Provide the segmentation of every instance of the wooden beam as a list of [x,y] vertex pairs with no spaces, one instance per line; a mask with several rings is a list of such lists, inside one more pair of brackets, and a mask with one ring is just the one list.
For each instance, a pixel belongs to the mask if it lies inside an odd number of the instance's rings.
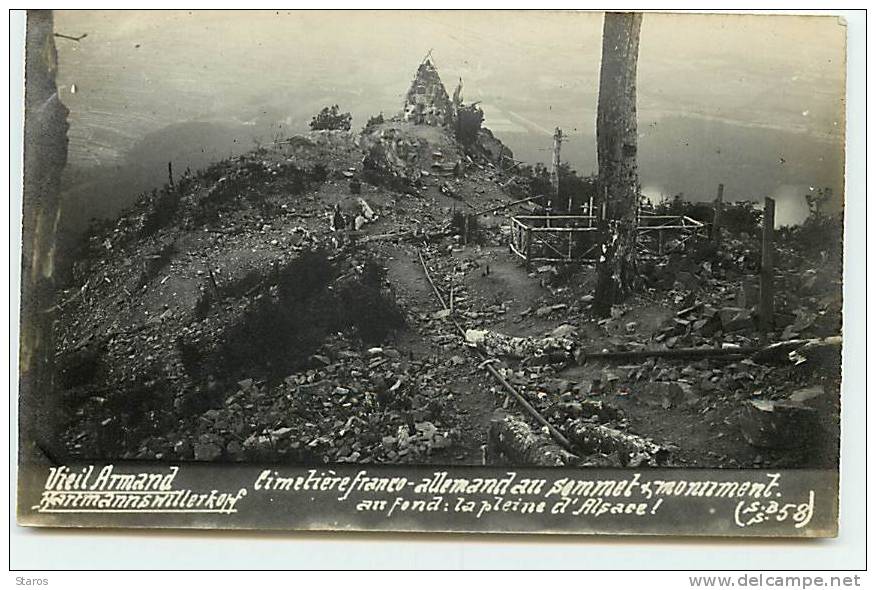
[[762,347],[741,347],[737,348],[687,348],[652,350],[612,351],[595,352],[591,353],[581,352],[577,355],[579,365],[590,359],[633,359],[656,358],[676,358],[685,359],[719,357],[742,357],[749,356],[762,350]]

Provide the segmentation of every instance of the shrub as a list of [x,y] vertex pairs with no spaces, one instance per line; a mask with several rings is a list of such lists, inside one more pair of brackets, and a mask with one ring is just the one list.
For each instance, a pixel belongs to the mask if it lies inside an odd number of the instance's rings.
[[472,145],[476,140],[484,119],[484,112],[475,104],[467,106],[462,106],[458,109],[457,116],[455,133],[458,140],[465,145]]
[[790,243],[800,254],[809,255],[823,253],[829,258],[841,256],[842,252],[842,241],[843,225],[842,218],[829,215],[825,211],[825,207],[831,198],[832,193],[830,189],[824,188],[813,189],[806,196],[809,213],[803,223],[798,226],[780,229],[779,236]]
[[[754,234],[761,231],[761,225],[763,214],[762,209],[754,202],[745,200],[736,202],[724,203],[721,219],[721,226],[724,231],[735,234],[743,233]],[[656,205],[653,210],[656,215],[684,215],[705,223],[711,223],[714,218],[714,205],[710,202],[691,202],[686,200],[679,194]]]
[[365,265],[358,280],[344,283],[338,290],[338,306],[340,327],[353,327],[363,342],[369,345],[381,344],[392,331],[404,325],[404,314],[391,296],[383,287],[386,271],[382,266],[370,260]]
[[[526,166],[520,166],[520,174],[528,180],[530,192],[534,195],[544,195],[557,203],[552,202],[552,212],[556,214],[567,212],[571,196],[571,214],[581,214],[583,206],[589,203],[590,199],[596,196],[597,175],[582,176],[567,163],[563,162],[559,168],[559,198],[554,199],[550,170],[542,163],[537,163],[534,167]],[[547,199],[543,204],[547,205]]]
[[732,233],[743,233],[754,234],[761,231],[762,225],[763,211],[758,205],[751,201],[746,200],[732,203],[725,203],[721,218],[721,223],[722,229]]
[[309,251],[304,252],[279,271],[278,292],[281,304],[291,306],[314,295],[322,290],[337,276],[338,272],[335,266],[329,259],[325,251],[321,250]]
[[385,121],[383,113],[379,113],[378,115],[369,117],[364,130],[367,131],[373,127],[384,123]]
[[165,186],[160,193],[153,192],[151,204],[144,216],[141,231],[141,236],[146,237],[153,235],[163,228],[171,224],[176,216],[180,206],[181,196],[179,192],[172,188]]
[[179,343],[181,356],[190,375],[197,377],[212,374],[223,380],[230,381],[246,376],[258,375],[273,379],[282,377],[305,366],[310,358],[330,332],[351,329],[367,344],[379,344],[395,329],[404,324],[404,316],[389,293],[384,288],[385,270],[378,263],[366,262],[359,273],[336,281],[339,273],[338,268],[323,251],[306,251],[277,272],[277,297],[259,296],[236,321],[219,335],[219,346],[204,359],[192,348]]
[[671,199],[662,201],[654,207],[654,214],[659,215],[675,215],[680,216],[684,215],[705,223],[712,223],[714,216],[714,207],[711,203],[703,202],[693,203],[683,199],[683,195],[678,194]]
[[338,105],[333,105],[330,107],[325,107],[316,115],[312,119],[309,126],[313,130],[342,130],[346,131],[350,130],[352,122],[352,116],[349,112],[341,113]]

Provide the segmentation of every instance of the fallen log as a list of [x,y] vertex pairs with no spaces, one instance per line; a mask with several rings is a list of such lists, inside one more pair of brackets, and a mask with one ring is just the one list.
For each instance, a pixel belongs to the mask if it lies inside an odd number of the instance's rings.
[[360,241],[364,243],[365,242],[377,241],[385,239],[400,239],[412,236],[416,234],[418,230],[406,230],[408,231],[393,232],[382,234],[369,235],[362,238]]
[[588,352],[579,349],[576,353],[577,364],[583,364],[589,359],[621,359],[668,358],[690,359],[705,358],[725,358],[729,360],[750,357],[757,362],[791,361],[790,354],[798,351],[804,355],[806,351],[819,352],[830,350],[837,351],[842,346],[842,339],[839,335],[822,339],[800,339],[778,342],[766,347],[742,347],[712,348],[708,347],[653,350],[610,351]]
[[541,338],[509,336],[501,333],[488,330],[478,330],[470,329],[465,332],[466,341],[488,355],[521,359],[533,356],[547,355],[559,361],[567,361],[573,357],[574,341],[568,338],[551,336]]
[[669,449],[645,438],[600,425],[593,424],[582,419],[574,420],[565,430],[575,452],[581,455],[595,454],[616,455],[621,465],[633,467],[642,465],[657,466],[664,464],[669,457]]
[[420,241],[430,241],[436,238],[445,237],[450,234],[450,230],[444,227],[442,227],[434,231],[425,232],[418,229],[382,234],[368,235],[358,240],[362,243],[384,240],[401,239],[414,239]]
[[488,464],[508,464],[516,466],[564,466],[572,463],[576,457],[539,432],[534,432],[524,420],[512,415],[500,415],[491,420],[488,430],[486,452],[485,458]]
[[590,352],[578,351],[576,355],[577,363],[583,365],[588,359],[629,359],[662,358],[675,358],[686,359],[720,357],[732,359],[749,356],[761,350],[759,347],[735,347],[733,348],[691,348],[651,350],[610,351]]
[[529,197],[522,199],[514,201],[501,205],[483,210],[477,211],[474,215],[483,215],[493,213],[513,206],[519,204],[521,204],[532,201],[539,198],[543,198],[543,195],[538,195],[533,197]]
[[564,420],[568,418],[587,418],[596,417],[601,423],[625,419],[624,412],[614,406],[600,400],[582,400],[584,401],[561,402],[551,406],[549,410],[552,416]]

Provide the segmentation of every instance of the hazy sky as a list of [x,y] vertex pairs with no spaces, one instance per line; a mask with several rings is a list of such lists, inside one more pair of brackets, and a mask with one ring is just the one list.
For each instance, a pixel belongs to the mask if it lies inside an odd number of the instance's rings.
[[[361,126],[370,114],[397,112],[419,62],[429,50],[450,92],[462,76],[466,101],[482,101],[487,125],[525,160],[543,159],[555,125],[572,135],[564,158],[586,173],[595,169],[594,134],[602,22],[602,13],[449,11],[317,12],[58,11],[55,31],[69,35],[89,34],[79,43],[58,39],[62,99],[71,108],[71,161],[80,165],[104,165],[120,161],[144,136],[175,124],[196,121],[230,123],[265,138],[277,131],[301,131],[320,106],[337,103],[354,114],[354,125]],[[844,84],[844,27],[833,17],[645,14],[643,21],[638,74],[640,133],[644,151],[651,135],[661,134],[659,123],[681,117],[708,125],[727,124],[752,130],[775,130],[841,149]],[[667,137],[655,138],[655,150],[666,151]],[[764,182],[787,184],[784,177]],[[648,185],[646,156],[643,185]]]

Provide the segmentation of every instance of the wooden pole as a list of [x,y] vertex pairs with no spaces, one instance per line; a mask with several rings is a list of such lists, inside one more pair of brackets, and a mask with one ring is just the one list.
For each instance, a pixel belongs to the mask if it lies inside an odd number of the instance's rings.
[[174,187],[173,173],[172,166],[172,162],[168,161],[168,173],[169,185],[172,190]]
[[208,268],[208,274],[210,281],[212,293],[214,297],[218,300],[220,296],[220,291],[218,283],[212,270],[212,268]]
[[570,263],[572,261],[573,241],[573,232],[569,231],[571,232],[568,232],[568,246],[567,259]]
[[764,345],[769,339],[769,333],[773,327],[774,305],[774,257],[773,240],[775,217],[775,200],[766,196],[765,201],[763,220],[761,272],[760,277],[760,300],[759,313],[761,338]]
[[517,403],[532,417],[540,424],[546,428],[553,439],[559,443],[562,447],[571,452],[573,448],[569,440],[542,416],[489,362],[482,363],[486,369],[514,398]]
[[723,211],[723,203],[724,185],[719,183],[717,191],[717,194],[714,207],[714,214],[712,228],[712,240],[717,243],[720,243],[721,239],[721,229],[720,225],[721,221],[721,215]]
[[[551,182],[553,191],[554,201],[559,203],[559,175],[561,146],[563,138],[562,130],[557,126],[553,138],[554,140],[552,154]],[[569,211],[571,211],[571,196],[570,198]]]
[[422,252],[418,250],[418,255],[425,274],[428,281],[433,291],[441,304],[442,308],[447,309],[448,307],[446,304],[442,295],[434,283],[429,272],[424,259],[422,255]]

